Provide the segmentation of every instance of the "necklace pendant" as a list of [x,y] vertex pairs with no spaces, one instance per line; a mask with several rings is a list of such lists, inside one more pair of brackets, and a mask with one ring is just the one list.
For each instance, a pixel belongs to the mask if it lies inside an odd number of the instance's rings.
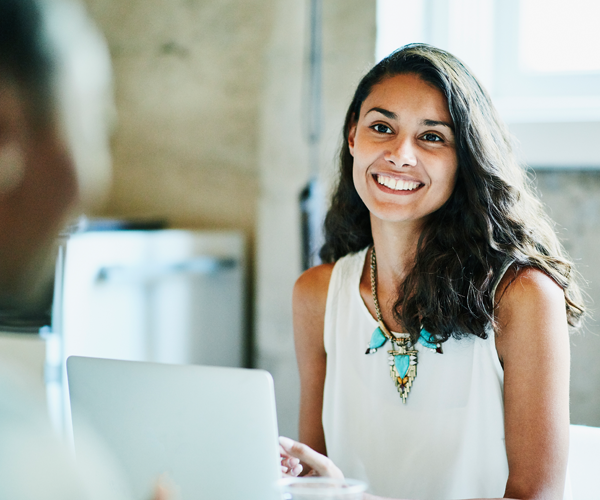
[[422,328],[420,336],[418,341],[425,347],[434,351],[439,354],[443,354],[442,348],[442,344],[433,341],[433,336],[428,332]]
[[367,347],[365,354],[376,353],[377,349],[384,345],[387,340],[386,336],[378,326],[373,333],[370,341]]
[[412,386],[417,373],[416,369],[417,365],[417,359],[418,351],[409,349],[400,345],[397,350],[388,350],[389,355],[390,375],[394,382],[401,399],[405,403]]

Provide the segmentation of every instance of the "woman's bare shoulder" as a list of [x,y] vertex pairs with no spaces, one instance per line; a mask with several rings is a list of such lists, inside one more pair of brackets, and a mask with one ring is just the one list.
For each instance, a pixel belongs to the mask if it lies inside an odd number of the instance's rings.
[[497,321],[498,332],[497,345],[499,351],[504,351],[507,346],[513,344],[522,347],[524,343],[529,341],[539,346],[543,343],[568,336],[568,331],[564,291],[553,279],[541,270],[531,267],[527,267],[522,269],[510,268],[501,281],[496,296],[495,316]]
[[561,287],[548,275],[539,269],[532,267],[519,268],[512,266],[505,274],[499,283],[496,294],[496,306],[497,312],[508,314],[513,309],[521,309],[529,307],[565,304],[564,293]]
[[311,268],[305,271],[297,280],[294,287],[293,300],[295,306],[304,306],[312,308],[321,304],[324,309],[330,280],[334,265],[332,262],[331,264],[322,264]]
[[324,354],[323,334],[325,313],[329,283],[334,264],[323,264],[309,269],[302,274],[296,282],[293,294],[293,311],[294,333],[296,344],[296,353],[302,374],[302,368],[306,366],[312,366],[315,357],[321,359]]

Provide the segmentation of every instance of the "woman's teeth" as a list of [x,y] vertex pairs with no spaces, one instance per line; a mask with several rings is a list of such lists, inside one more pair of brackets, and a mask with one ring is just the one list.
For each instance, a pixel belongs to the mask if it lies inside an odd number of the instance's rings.
[[418,182],[399,180],[393,179],[393,178],[380,175],[377,175],[377,182],[391,189],[396,190],[413,190],[419,187],[420,183]]

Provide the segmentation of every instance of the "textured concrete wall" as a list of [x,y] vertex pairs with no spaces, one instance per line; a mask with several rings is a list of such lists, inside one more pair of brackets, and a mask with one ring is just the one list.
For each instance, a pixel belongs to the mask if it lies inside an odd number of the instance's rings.
[[[277,398],[280,432],[291,437],[297,436],[299,389],[292,334],[291,301],[293,284],[301,272],[300,251],[300,223],[298,198],[311,173],[305,127],[307,106],[305,81],[307,67],[308,3],[291,0],[279,0],[267,55],[266,82],[262,104],[260,181],[261,192],[257,239],[257,321],[258,365],[267,369],[274,375]],[[332,176],[335,152],[339,143],[344,115],[354,89],[362,73],[373,64],[375,37],[375,3],[361,0],[325,0],[323,4],[323,137],[320,157],[321,175],[326,185]]]
[[524,162],[534,167],[538,188],[548,212],[557,225],[559,236],[581,274],[589,315],[583,330],[571,337],[571,423],[600,426],[600,310],[600,254],[597,250],[600,244],[600,152],[597,147],[597,138],[600,131],[600,122],[584,122],[574,123],[564,122],[560,123],[525,123],[511,124],[510,128],[519,143],[519,153]]
[[258,189],[258,126],[260,95],[264,72],[264,52],[271,26],[273,0],[148,0],[142,1],[86,0],[88,8],[108,40],[114,67],[118,121],[113,143],[114,167],[114,183],[105,215],[122,216],[155,216],[167,218],[174,226],[186,227],[243,229],[250,236],[254,230]]
[[571,347],[572,362],[571,373],[571,423],[600,426],[600,312],[597,307],[600,302],[600,222],[600,170],[581,171],[575,170],[536,170],[537,185],[550,215],[558,224],[558,231],[565,247],[576,264],[579,272],[585,281],[583,289],[588,295],[586,303],[590,311],[590,315],[582,331],[572,336]]

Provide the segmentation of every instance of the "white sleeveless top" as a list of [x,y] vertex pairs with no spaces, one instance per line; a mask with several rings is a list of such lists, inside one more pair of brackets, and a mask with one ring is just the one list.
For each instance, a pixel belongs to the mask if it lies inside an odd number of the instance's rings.
[[324,329],[324,340],[327,362],[323,407],[323,424],[328,455],[346,476],[367,481],[371,493],[382,496],[426,500],[502,497],[505,491],[508,469],[504,435],[503,372],[495,346],[494,331],[490,328],[487,340],[472,336],[458,340],[451,338],[442,344],[443,355],[417,344],[418,356],[417,375],[404,405],[389,374],[388,355],[389,341],[374,354],[364,355],[368,342],[378,325],[363,302],[359,287],[367,249],[341,258],[334,266],[328,290]]

